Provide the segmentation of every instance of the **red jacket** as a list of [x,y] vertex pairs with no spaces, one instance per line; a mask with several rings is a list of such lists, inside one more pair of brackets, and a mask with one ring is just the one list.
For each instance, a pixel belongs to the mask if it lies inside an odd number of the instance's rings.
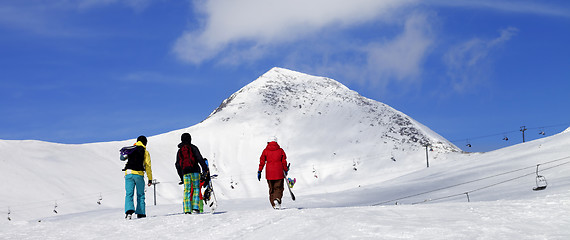
[[260,158],[259,170],[257,171],[262,171],[265,165],[267,164],[266,173],[266,180],[277,180],[282,179],[286,176],[282,172],[287,170],[287,163],[286,158],[287,158],[285,153],[276,142],[269,142],[266,148],[264,149]]

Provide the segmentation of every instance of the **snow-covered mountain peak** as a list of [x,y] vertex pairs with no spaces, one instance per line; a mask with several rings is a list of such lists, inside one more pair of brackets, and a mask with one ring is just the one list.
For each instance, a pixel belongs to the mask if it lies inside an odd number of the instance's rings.
[[357,139],[351,140],[356,142],[373,140],[378,144],[383,145],[387,144],[401,147],[402,143],[412,144],[414,149],[428,144],[444,152],[453,151],[459,151],[459,149],[437,134],[404,114],[382,103],[364,97],[335,80],[329,78],[314,76],[282,68],[274,68],[269,71],[228,98],[209,116],[210,120],[229,122],[255,121],[264,125],[280,128],[285,132],[291,132],[287,129],[306,129],[316,133],[324,130],[322,138],[330,140],[331,136],[324,136],[339,130],[348,131]]
[[283,112],[293,107],[303,108],[304,105],[311,105],[316,101],[336,92],[345,91],[350,91],[347,87],[334,80],[322,77],[317,77],[302,73],[282,68],[275,67],[235,93],[227,99],[211,114],[211,116],[221,111],[229,105],[237,106],[250,105],[263,108],[267,110],[271,109]]

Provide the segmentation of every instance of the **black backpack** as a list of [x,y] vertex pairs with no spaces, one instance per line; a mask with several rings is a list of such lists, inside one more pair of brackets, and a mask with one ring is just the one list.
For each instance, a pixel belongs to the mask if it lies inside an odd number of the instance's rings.
[[120,150],[121,155],[120,159],[123,161],[127,160],[127,162],[123,170],[124,172],[127,168],[128,169],[139,171],[144,171],[144,163],[143,165],[145,155],[145,151],[144,147],[134,145],[136,146],[132,146],[124,147]]

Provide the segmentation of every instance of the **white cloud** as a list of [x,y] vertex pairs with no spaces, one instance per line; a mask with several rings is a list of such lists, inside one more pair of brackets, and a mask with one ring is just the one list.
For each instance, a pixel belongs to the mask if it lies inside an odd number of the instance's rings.
[[[404,11],[416,1],[341,1],[337,0],[301,1],[258,1],[252,0],[236,2],[219,0],[203,2],[198,8],[205,16],[202,27],[185,33],[177,40],[173,50],[182,61],[198,65],[208,61],[229,65],[247,64],[267,57],[276,49],[283,46],[291,46],[290,51],[283,51],[279,57],[284,61],[283,66],[311,73],[341,76],[346,81],[359,82],[359,84],[383,88],[390,82],[396,80],[401,82],[412,83],[420,80],[424,61],[435,41],[432,26],[437,19],[435,15],[420,11],[408,12]],[[391,29],[389,34],[379,32],[376,37],[366,40],[348,35],[346,31],[367,23],[381,24],[385,27],[375,28],[379,31]]]
[[240,45],[240,47],[258,48],[262,45],[272,45],[290,42],[309,37],[327,28],[339,29],[374,20],[382,19],[390,21],[387,16],[391,15],[393,10],[407,5],[417,0],[393,0],[381,1],[359,0],[346,1],[342,0],[315,0],[311,1],[299,0],[282,1],[278,0],[247,0],[239,1],[217,0],[195,1],[195,6],[205,18],[202,28],[186,32],[176,41],[173,51],[183,60],[191,63],[198,64],[216,57],[221,52],[234,45]]
[[[280,58],[281,65],[310,73],[343,77],[345,81],[357,82],[386,90],[385,86],[394,81],[405,84],[417,86],[425,70],[426,60],[433,49],[443,49],[447,46],[438,46],[438,31],[440,18],[424,7],[434,7],[468,8],[524,14],[535,14],[553,17],[570,17],[570,11],[563,7],[555,7],[550,3],[522,0],[491,1],[487,0],[475,1],[459,0],[455,1],[433,0],[378,1],[364,0],[315,0],[311,1],[297,0],[284,1],[278,0],[194,0],[193,5],[200,17],[197,28],[187,30],[176,40],[172,50],[180,60],[197,65],[210,61],[226,65],[250,64],[265,58]],[[502,30],[500,36],[492,39],[474,38],[451,47],[444,57],[448,80],[455,91],[462,92],[485,81],[491,72],[492,52],[500,48],[517,33],[516,27]],[[349,32],[362,26],[375,24],[377,31],[387,31],[370,34],[374,37],[350,36]]]
[[419,86],[418,82],[422,80],[422,76],[425,63],[427,57],[436,43],[436,35],[433,28],[439,24],[437,18],[434,14],[416,11],[403,17],[402,21],[394,26],[401,31],[379,40],[373,39],[366,42],[350,39],[322,43],[309,49],[306,47],[289,54],[285,67],[291,67],[298,70],[319,75],[334,77],[345,82],[350,82],[365,86],[372,87],[376,90],[383,92],[387,90],[387,86],[392,82],[396,81],[403,86]]
[[[311,47],[297,46],[281,57],[294,66],[303,65],[300,59],[309,55],[314,57],[320,55],[327,62],[319,65],[314,63],[312,69],[325,69],[329,72],[355,73],[351,75],[363,82],[385,82],[394,79],[401,81],[407,81],[419,78],[422,73],[422,66],[427,56],[436,43],[437,36],[432,30],[433,20],[438,18],[423,14],[405,12],[423,4],[428,6],[477,8],[491,10],[530,14],[540,14],[552,16],[570,16],[568,9],[552,6],[547,3],[522,0],[492,1],[487,0],[475,1],[460,0],[454,1],[432,0],[421,1],[413,0],[399,1],[395,0],[387,1],[355,0],[351,1],[337,0],[315,0],[311,1],[297,0],[284,1],[278,0],[244,0],[240,1],[220,0],[194,0],[193,5],[200,17],[198,28],[187,30],[176,40],[172,50],[181,60],[198,65],[208,61],[229,65],[238,65],[262,59],[278,47],[313,41]],[[449,75],[454,79],[456,91],[464,88],[477,70],[485,67],[479,59],[487,57],[488,51],[506,41],[516,32],[511,29],[496,39],[490,40],[473,39],[457,46],[445,57],[449,67]],[[352,43],[332,43],[331,40],[323,39],[323,43],[314,41],[319,36],[335,31],[340,32],[371,22],[399,26],[403,20],[407,22],[402,25],[402,33],[394,37],[393,34],[382,34],[387,40],[370,39],[361,41],[362,47]],[[357,55],[358,63],[342,62],[338,59],[328,60],[329,55],[340,55],[348,52],[352,55]],[[460,62],[453,65],[454,58]],[[472,74],[461,74],[470,70]],[[484,49],[479,51],[473,49]]]
[[487,40],[477,38],[471,39],[455,46],[451,47],[444,57],[444,61],[448,69],[447,74],[454,90],[458,92],[462,92],[471,87],[481,84],[481,82],[485,80],[490,71],[490,67],[492,59],[489,55],[495,50],[500,47],[514,36],[518,31],[518,29],[511,27],[500,31],[500,36],[496,38]]
[[407,19],[404,27],[404,31],[389,42],[378,44],[371,44],[366,50],[368,57],[368,68],[371,73],[375,73],[378,78],[404,80],[415,79],[421,75],[422,63],[434,41],[428,16],[424,14],[415,14]]

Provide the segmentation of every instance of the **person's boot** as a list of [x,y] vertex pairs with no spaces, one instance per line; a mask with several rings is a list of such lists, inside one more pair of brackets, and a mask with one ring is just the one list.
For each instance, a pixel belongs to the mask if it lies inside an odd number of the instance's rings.
[[128,210],[126,213],[125,219],[129,220],[132,219],[132,215],[134,212],[134,210]]
[[277,199],[276,199],[272,202],[274,202],[274,209],[278,209],[277,210],[281,209],[281,205],[279,200]]

